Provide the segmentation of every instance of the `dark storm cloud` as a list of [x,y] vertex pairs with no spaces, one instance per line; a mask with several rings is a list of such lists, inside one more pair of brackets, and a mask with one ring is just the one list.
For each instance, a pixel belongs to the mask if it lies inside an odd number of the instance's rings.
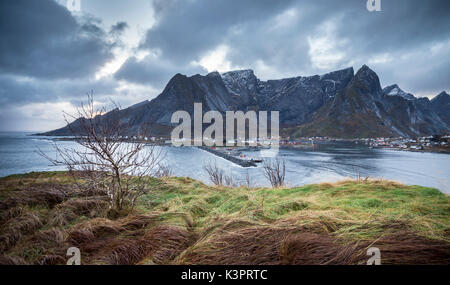
[[50,0],[31,1],[27,0],[1,0],[0,5],[0,33],[2,37],[0,44],[0,72],[4,73],[50,79],[51,78],[76,78],[89,76],[108,60],[112,58],[111,45],[105,38],[105,34],[94,19],[85,18],[80,25],[66,8],[61,6]]
[[263,23],[266,19],[290,6],[293,1],[254,0],[222,1],[173,1],[165,7],[160,8],[161,15],[157,15],[158,21],[157,25],[148,31],[141,47],[146,48],[156,48],[161,49],[164,55],[172,58],[177,61],[190,61],[219,43],[224,40],[233,28],[239,28],[239,26],[252,23]]
[[241,25],[248,22],[263,22],[265,18],[277,11],[281,11],[293,1],[273,1],[269,0],[253,1],[249,0],[233,1],[158,1],[153,2],[157,20],[156,26],[147,32],[140,46],[141,49],[155,50],[161,54],[158,59],[150,55],[140,62],[133,58],[129,59],[116,74],[116,78],[130,81],[155,85],[159,87],[165,84],[175,73],[193,74],[206,72],[198,66],[192,66],[191,62],[199,59],[200,56],[222,42],[230,29],[236,24]]
[[151,86],[162,89],[169,79],[177,73],[192,75],[195,74],[204,74],[208,71],[200,66],[180,65],[182,64],[175,65],[170,61],[166,61],[153,57],[148,56],[144,61],[140,62],[135,57],[129,58],[115,74],[115,79],[122,79],[131,82]]
[[120,34],[125,31],[125,29],[129,28],[128,24],[125,22],[118,22],[118,23],[112,26],[110,32],[111,33],[116,34]]
[[[362,64],[368,64],[378,72],[383,82],[399,82],[411,92],[436,92],[437,90],[450,89],[448,61],[440,57],[444,52],[432,55],[431,47],[450,41],[450,1],[446,0],[423,1],[419,0],[399,0],[391,1],[381,0],[382,12],[369,12],[366,8],[366,0],[332,1],[321,0],[313,1],[236,1],[231,0],[213,1],[174,1],[155,1],[157,23],[147,32],[139,48],[158,52],[160,56],[159,61],[167,63],[174,68],[171,73],[169,68],[162,68],[164,74],[181,72],[176,68],[188,69],[191,62],[196,61],[220,45],[226,45],[229,49],[227,57],[232,66],[255,69],[256,75],[269,76],[289,76],[322,73],[351,65],[358,69]],[[148,57],[142,61],[130,60],[117,74],[119,78],[137,82],[146,81],[146,73],[156,79],[159,65],[154,63],[154,57]],[[412,72],[417,69],[432,71],[435,67],[441,73],[427,82],[423,72]],[[416,61],[417,57],[427,59]]]
[[[116,99],[132,103],[133,98],[150,99],[177,73],[190,75],[207,72],[198,62],[219,47],[226,47],[225,62],[232,68],[252,68],[260,78],[266,79],[300,75],[322,74],[340,68],[352,66],[356,69],[366,63],[377,72],[383,85],[397,83],[406,91],[422,95],[433,95],[450,88],[450,0],[381,0],[382,12],[367,12],[365,0],[350,0],[346,1],[324,0],[301,1],[297,0],[152,0],[154,15],[140,14],[139,22],[134,18],[149,2],[145,0],[130,2],[130,9],[125,12],[122,1],[85,1],[83,7],[92,7],[93,16],[83,12],[74,17],[63,4],[59,5],[52,0],[1,0],[0,7],[0,111],[26,104],[52,102],[77,102],[92,88],[100,101],[114,95]],[[153,16],[156,24],[143,33],[137,53],[130,56],[112,78],[108,77],[95,80],[95,73],[115,56],[112,51],[130,51],[135,46],[128,46],[125,37],[141,33],[141,28],[151,26]],[[98,19],[95,12],[102,10],[104,18]],[[142,50],[149,53],[145,58],[140,57]],[[105,22],[113,26],[105,27]]]
[[26,78],[8,75],[0,75],[0,107],[11,106],[17,106],[29,103],[57,102],[68,101],[70,102],[75,101],[78,103],[80,99],[84,99],[86,94],[90,90],[95,90],[96,100],[101,100],[115,93],[116,83],[110,79],[97,80],[81,79],[66,79],[50,80]]
[[112,49],[119,44],[118,36],[127,28],[126,22],[119,22],[107,32],[101,27],[102,21],[90,15],[84,15],[76,19],[63,7],[50,0],[31,1],[27,0],[8,0],[0,2],[0,33],[2,37],[0,44],[0,105],[3,110],[33,103],[58,102],[79,102],[89,90],[95,90],[96,100],[106,100],[105,98],[114,94],[118,83],[113,80],[105,78],[96,81],[93,76],[105,63],[113,58]]

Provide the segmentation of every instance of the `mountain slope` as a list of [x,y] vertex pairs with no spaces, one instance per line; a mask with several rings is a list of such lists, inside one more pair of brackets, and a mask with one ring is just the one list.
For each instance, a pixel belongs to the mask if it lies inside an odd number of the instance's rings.
[[440,116],[443,121],[447,123],[450,127],[450,95],[444,91],[438,95],[431,100],[431,107],[434,112]]
[[[345,89],[337,95],[333,101],[323,106],[321,110],[316,114],[312,122],[285,132],[293,136],[327,136],[348,138],[361,137],[395,136],[414,137],[419,135],[441,133],[449,130],[449,126],[432,110],[429,100],[425,98],[416,99],[414,96],[410,97],[397,86],[382,90],[378,76],[369,67],[364,65],[357,73]],[[386,94],[386,90],[391,93],[395,88],[398,95]]]
[[371,70],[367,66],[363,66],[352,79],[344,90],[338,93],[336,97],[319,111],[312,122],[294,130],[292,136],[320,136],[343,137],[359,137],[390,136],[395,132],[383,122],[382,116],[385,112],[380,102],[383,96],[378,76]]

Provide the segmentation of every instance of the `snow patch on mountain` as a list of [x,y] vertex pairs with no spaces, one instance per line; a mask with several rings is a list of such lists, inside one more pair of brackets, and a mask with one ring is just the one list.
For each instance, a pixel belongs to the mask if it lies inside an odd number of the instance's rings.
[[396,84],[385,87],[383,90],[383,93],[389,96],[399,96],[404,98],[408,100],[413,100],[415,99],[414,95],[405,92]]

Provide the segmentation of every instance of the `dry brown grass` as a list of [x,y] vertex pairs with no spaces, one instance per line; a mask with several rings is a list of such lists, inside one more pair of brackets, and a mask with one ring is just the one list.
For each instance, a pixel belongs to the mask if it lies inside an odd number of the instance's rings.
[[40,265],[49,265],[64,264],[66,259],[66,252],[68,247],[68,243],[66,243],[66,235],[65,231],[55,228],[51,228],[51,229],[39,231],[17,246],[22,258],[23,258],[29,263]]
[[253,226],[228,230],[224,228],[215,231],[207,237],[185,251],[174,262],[178,264],[225,265],[348,265],[365,264],[368,258],[365,253],[370,246],[378,247],[382,254],[382,264],[412,264],[416,265],[437,264],[450,264],[450,248],[447,242],[428,239],[409,232],[399,232],[395,234],[391,234],[374,241],[364,240],[357,242],[350,242],[339,239],[320,227],[280,227],[274,225],[270,226]]
[[[274,265],[289,264],[293,265],[318,264],[356,264],[362,257],[361,253],[364,246],[356,244],[343,245],[335,238],[321,228],[309,229],[294,226],[286,227],[282,225],[262,226],[251,226],[230,228],[229,224],[215,231],[194,246],[183,253],[175,262],[182,264],[223,265]],[[234,225],[238,224],[237,220]]]
[[66,193],[70,192],[73,187],[67,185],[63,185],[43,183],[37,183],[39,184],[25,185],[19,189],[21,190],[9,191],[9,197],[0,203],[0,210],[5,210],[19,205],[34,206],[43,206],[51,208],[60,203],[66,198]]
[[21,258],[16,256],[0,255],[0,265],[29,265]]
[[101,197],[92,197],[88,198],[74,198],[57,205],[54,209],[50,215],[49,222],[52,226],[64,226],[68,224],[72,221],[81,216],[86,216],[92,218],[101,216],[105,216],[107,211],[108,202]]
[[363,264],[367,261],[366,250],[370,247],[378,247],[381,251],[382,264],[450,264],[450,250],[448,221],[450,205],[448,197],[428,188],[401,185],[395,182],[380,180],[355,181],[351,180],[294,188],[258,189],[211,187],[187,178],[170,178],[154,181],[152,192],[140,202],[138,209],[114,220],[107,218],[108,205],[101,194],[95,191],[79,193],[59,175],[48,177],[42,174],[32,174],[37,177],[33,179],[0,179],[0,265],[34,264],[45,265],[65,264],[67,248],[75,246],[81,249],[82,264],[243,264],[247,265],[280,264]]
[[30,213],[25,213],[25,214],[10,220],[1,228],[0,241],[0,253],[4,253],[4,252],[12,247],[27,235],[32,234],[42,226],[42,223],[40,219],[37,215]]
[[143,239],[148,242],[151,247],[151,250],[139,264],[168,264],[172,262],[172,260],[189,247],[196,241],[196,235],[193,233],[174,226],[158,226],[151,229],[145,234]]
[[193,234],[188,231],[177,227],[158,225],[155,217],[142,215],[132,215],[115,221],[104,219],[94,219],[77,225],[69,232],[67,241],[73,245],[79,247],[83,253],[85,261],[89,263],[102,264],[115,264],[119,265],[128,264],[135,264],[139,262],[163,264],[169,262],[182,251],[195,241]]
[[2,224],[8,221],[9,220],[17,217],[24,213],[24,211],[23,207],[19,206],[15,207],[13,207],[5,210],[0,213],[0,224]]
[[382,254],[382,264],[412,265],[437,265],[450,264],[450,248],[447,242],[427,239],[414,233],[400,231],[393,234],[387,235],[374,242],[373,246],[378,247]]
[[100,263],[103,263],[115,265],[128,265],[135,264],[143,258],[147,253],[151,249],[147,241],[138,237],[137,239],[117,239],[110,241],[107,247],[103,247],[100,251],[99,258]]

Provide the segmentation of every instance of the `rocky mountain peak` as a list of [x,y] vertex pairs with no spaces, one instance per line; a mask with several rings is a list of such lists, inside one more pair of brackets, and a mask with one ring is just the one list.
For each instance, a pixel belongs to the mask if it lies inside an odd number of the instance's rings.
[[397,84],[393,84],[393,85],[388,86],[383,89],[383,93],[389,96],[400,96],[408,100],[413,100],[416,98],[412,94],[404,92]]
[[325,80],[329,79],[338,80],[346,80],[346,79],[350,80],[354,75],[354,71],[353,67],[349,67],[344,69],[331,72],[320,76],[321,79]]
[[430,104],[433,110],[445,121],[448,126],[449,130],[450,128],[450,96],[447,92],[443,91],[432,99]]
[[257,78],[254,74],[253,70],[249,69],[245,70],[239,70],[226,72],[222,74],[222,78],[225,84],[228,86],[237,85],[254,84],[256,83],[258,79]]
[[254,71],[251,69],[245,69],[243,70],[237,70],[226,72],[222,74],[225,77],[242,78],[247,78],[253,76],[254,76]]
[[371,69],[366,65],[363,65],[357,72],[353,79],[352,80],[353,85],[355,85],[356,84],[358,88],[364,89],[365,93],[371,93],[371,94],[379,96],[382,92],[380,81],[378,75]]
[[211,72],[205,76],[209,77],[220,77],[220,73],[217,71],[212,71],[214,72]]
[[431,100],[433,102],[439,101],[443,101],[450,102],[450,95],[445,91],[443,91],[440,93]]
[[253,70],[248,69],[246,70],[239,70],[226,72],[221,75],[224,83],[229,93],[232,95],[240,98],[240,104],[247,105],[251,105],[256,104],[256,91],[258,83],[258,79],[254,74]]

